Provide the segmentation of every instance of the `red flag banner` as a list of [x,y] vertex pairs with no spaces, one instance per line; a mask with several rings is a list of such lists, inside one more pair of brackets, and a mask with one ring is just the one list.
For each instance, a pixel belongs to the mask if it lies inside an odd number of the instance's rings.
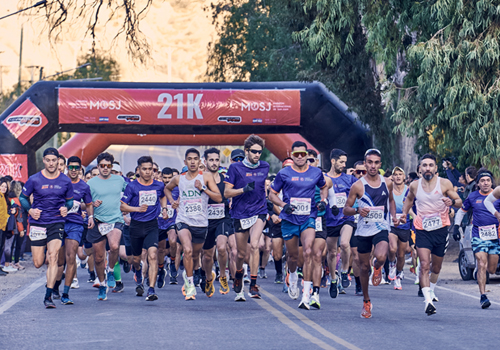
[[6,118],[3,120],[2,124],[24,145],[46,125],[48,124],[48,121],[44,114],[35,106],[29,98],[28,98]]
[[26,182],[28,178],[28,162],[27,155],[23,154],[0,154],[0,177],[8,175],[12,176],[13,180]]

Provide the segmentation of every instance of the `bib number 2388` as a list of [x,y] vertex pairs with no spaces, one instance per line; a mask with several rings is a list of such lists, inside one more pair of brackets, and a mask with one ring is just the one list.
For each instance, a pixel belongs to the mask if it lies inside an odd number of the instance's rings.
[[202,212],[202,204],[201,199],[197,199],[195,200],[190,200],[186,201],[185,208],[185,212],[188,217],[195,217],[201,214]]

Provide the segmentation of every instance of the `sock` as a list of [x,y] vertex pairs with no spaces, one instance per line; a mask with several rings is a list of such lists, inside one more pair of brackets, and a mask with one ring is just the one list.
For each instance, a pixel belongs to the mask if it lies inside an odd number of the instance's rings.
[[352,266],[349,266],[348,269],[349,274],[352,270]]
[[199,272],[202,277],[206,277],[206,274],[204,270],[203,269]]
[[189,277],[187,277],[189,286],[193,286],[194,285],[193,276]]
[[47,299],[51,297],[53,289],[52,288],[48,288],[47,286],[46,291],[45,298]]
[[291,283],[297,283],[298,280],[298,276],[297,271],[293,271],[295,272],[290,272],[289,281]]
[[175,263],[175,259],[177,258],[174,257],[170,257],[171,261],[171,263]]
[[61,280],[57,280],[54,285],[53,290],[55,291],[59,291],[59,287],[61,283]]
[[276,273],[278,274],[282,274],[283,269],[282,268],[282,259],[279,259],[274,261]]
[[430,282],[430,290],[434,292],[435,287],[437,283],[434,283]]
[[256,284],[257,279],[257,275],[251,275],[251,281],[250,286],[255,286]]
[[239,269],[241,270],[237,270],[236,273],[235,279],[241,279],[243,276],[243,269]]
[[107,269],[106,270],[108,274],[115,272],[114,271],[114,267],[112,268],[108,265]]
[[358,286],[362,285],[360,283],[360,277],[359,276],[355,276],[355,282],[357,286],[360,285]]
[[117,281],[121,281],[121,269],[119,263],[117,262],[114,267],[113,274],[116,282]]
[[303,297],[307,298],[308,300],[310,297],[310,296],[312,285],[312,281],[304,281],[304,288]]
[[319,294],[320,288],[319,286],[313,286],[313,294],[315,293]]
[[246,264],[243,265],[244,275],[248,275],[248,265]]
[[430,295],[430,287],[423,287],[422,290],[423,296],[424,294],[425,301],[430,302],[432,301]]
[[260,251],[259,254],[259,266],[262,266],[263,264],[262,260],[263,256],[263,251]]

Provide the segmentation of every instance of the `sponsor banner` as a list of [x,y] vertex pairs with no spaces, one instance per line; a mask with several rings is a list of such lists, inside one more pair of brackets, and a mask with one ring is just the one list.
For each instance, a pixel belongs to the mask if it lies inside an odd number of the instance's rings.
[[90,124],[161,125],[287,125],[300,126],[300,90],[178,90],[156,89],[102,89],[80,88],[59,88],[59,124]]
[[3,176],[9,175],[13,177],[13,180],[26,182],[28,178],[28,160],[27,155],[23,154],[0,154],[0,177],[5,177]]
[[48,124],[48,120],[44,115],[32,102],[28,97],[22,104],[11,113],[8,117],[3,120],[2,124],[24,145],[46,125]]

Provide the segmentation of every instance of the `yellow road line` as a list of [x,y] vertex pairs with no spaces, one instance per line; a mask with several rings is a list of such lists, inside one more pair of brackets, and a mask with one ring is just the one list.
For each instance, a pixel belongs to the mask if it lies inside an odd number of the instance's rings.
[[361,349],[326,330],[318,324],[311,320],[307,317],[297,310],[289,306],[276,297],[270,293],[266,291],[261,288],[259,288],[262,293],[284,309],[289,312],[296,317],[301,321],[307,325],[313,328],[324,336],[349,349],[354,350],[361,350]]
[[327,350],[335,350],[337,349],[324,342],[315,337],[292,321],[285,315],[277,309],[270,305],[267,301],[260,299],[254,299],[257,303],[260,306],[275,316],[282,323],[287,326],[294,331],[299,335],[304,338],[317,345],[321,348]]

